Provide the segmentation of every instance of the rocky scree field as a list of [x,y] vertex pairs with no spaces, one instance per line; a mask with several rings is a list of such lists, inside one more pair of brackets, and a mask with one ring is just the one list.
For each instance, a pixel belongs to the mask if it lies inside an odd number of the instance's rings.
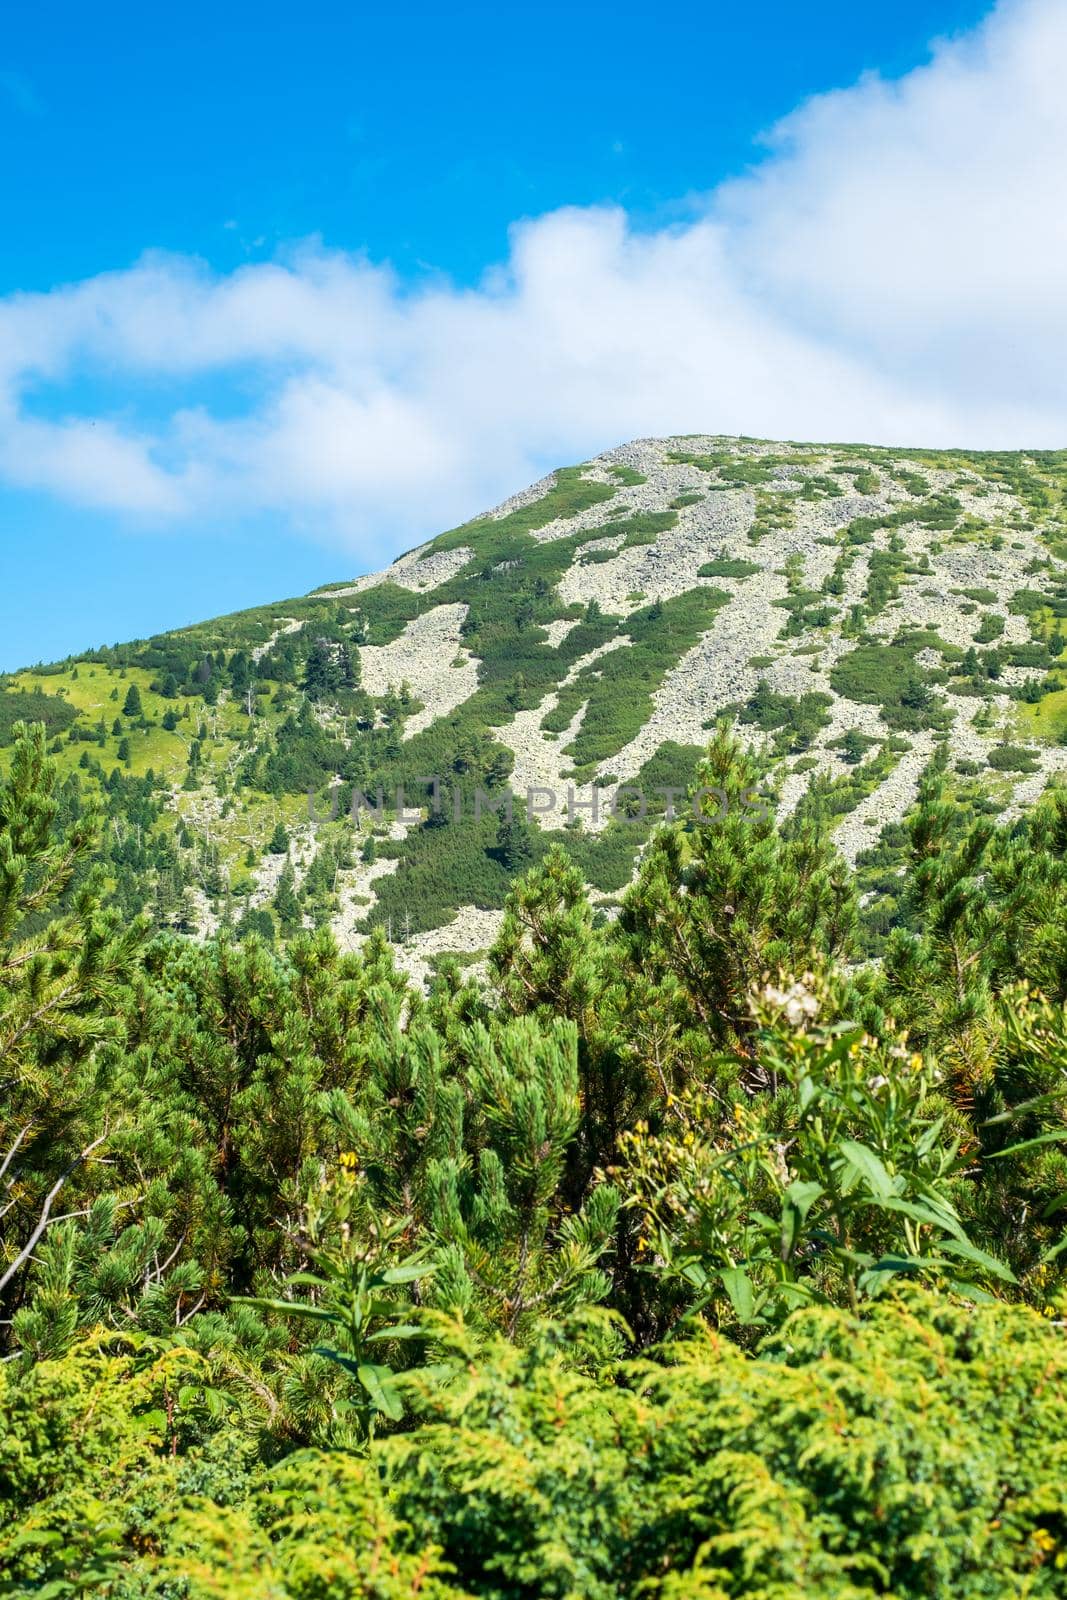
[[[1067,766],[1067,453],[977,454],[795,444],[699,436],[636,441],[556,472],[484,515],[405,554],[384,572],[174,632],[12,674],[0,681],[0,765],[20,720],[43,722],[65,778],[58,798],[63,820],[98,802],[108,815],[102,869],[119,906],[191,935],[255,929],[279,940],[302,928],[328,925],[346,949],[380,926],[408,972],[426,978],[445,951],[473,960],[493,941],[511,877],[562,841],[610,918],[657,817],[656,788],[684,790],[711,729],[729,722],[762,757],[766,793],[787,826],[818,814],[861,879],[866,950],[875,955],[893,923],[905,819],[930,764],[942,769],[963,822],[985,812],[1008,828]],[[557,795],[553,812],[505,825],[492,809],[473,819],[475,789],[496,798],[541,787]],[[350,821],[353,790],[372,796],[382,787],[385,815]],[[612,805],[620,784],[651,797],[646,816],[631,802]],[[441,778],[436,812],[425,779]],[[406,788],[407,811],[395,811],[396,785]],[[586,806],[568,815],[568,786]]]

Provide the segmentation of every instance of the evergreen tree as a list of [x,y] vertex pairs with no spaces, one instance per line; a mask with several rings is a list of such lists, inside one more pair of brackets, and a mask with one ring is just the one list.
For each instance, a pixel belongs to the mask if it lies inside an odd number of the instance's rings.
[[511,817],[502,814],[496,833],[496,848],[499,859],[508,872],[515,874],[524,870],[534,858],[536,853],[536,844],[532,834],[530,825],[520,811],[514,811]]
[[777,828],[771,806],[760,797],[761,772],[755,760],[727,731],[719,730],[698,770],[698,782],[710,794],[704,808],[709,819],[691,827],[676,822],[655,835],[643,860],[637,882],[627,895],[621,919],[633,966],[683,996],[711,1041],[748,1043],[753,1033],[747,995],[756,975],[779,969],[798,973],[849,953],[856,919],[855,889],[845,868],[817,820],[808,820],[788,837]]
[[236,650],[231,657],[229,665],[229,679],[231,691],[237,699],[243,697],[251,684],[251,664],[245,650]]
[[123,715],[128,718],[140,718],[143,714],[141,697],[136,683],[129,685],[123,706]]
[[59,805],[56,768],[46,760],[44,727],[17,724],[10,769],[0,786],[0,1055],[4,1084],[0,1102],[0,1299],[8,1317],[20,1301],[23,1270],[58,1215],[76,1207],[88,1163],[107,1138],[106,1081],[109,1042],[122,1040],[126,1024],[126,983],[131,980],[145,930],[136,922],[120,929],[115,918],[101,914],[101,879],[83,872],[98,842],[99,813],[89,808],[63,832],[56,827]]
[[624,1015],[631,1005],[635,1013],[642,1003],[644,982],[626,969],[624,952],[596,926],[582,875],[559,845],[551,847],[537,867],[515,883],[509,894],[503,924],[490,956],[490,966],[503,1005],[513,1013],[566,1018],[577,1030],[582,1118],[568,1164],[568,1194],[579,1204],[596,1167],[611,1165],[617,1154],[618,1133],[649,1103],[648,1067],[626,1041]]
[[287,860],[278,882],[273,901],[273,906],[283,933],[287,934],[297,931],[301,925],[301,910],[295,887],[295,873],[291,859]]
[[1027,979],[1056,999],[1067,999],[1067,796],[1057,790],[1045,799],[1023,831],[1013,838],[984,816],[965,827],[938,770],[924,775],[915,812],[907,827],[909,859],[898,910],[899,926],[893,933],[873,987],[917,1041],[937,1047],[965,1095],[989,1077],[997,1046],[996,995],[1009,983]]
[[389,1006],[390,1026],[371,1047],[371,1090],[358,1109],[340,1095],[332,1101],[342,1137],[353,1147],[371,1152],[364,1175],[376,1205],[393,1212],[406,1205],[438,1241],[437,1269],[423,1291],[431,1303],[519,1337],[544,1312],[555,1314],[604,1298],[611,1284],[600,1263],[610,1245],[620,1197],[612,1186],[601,1183],[591,1189],[582,1208],[569,1209],[560,1185],[581,1118],[575,1029],[561,1019],[542,1024],[529,1017],[487,1027],[480,1019],[441,1018],[441,1033],[419,1020],[404,1034],[399,1028],[396,1000]]
[[302,687],[310,700],[322,700],[335,695],[341,684],[341,671],[338,660],[336,647],[327,640],[319,638],[312,646],[307,657]]
[[855,728],[848,730],[842,740],[841,754],[843,759],[850,765],[855,765],[862,761],[869,741]]
[[348,691],[358,688],[360,683],[360,668],[358,652],[345,642],[338,647],[338,673],[339,687]]

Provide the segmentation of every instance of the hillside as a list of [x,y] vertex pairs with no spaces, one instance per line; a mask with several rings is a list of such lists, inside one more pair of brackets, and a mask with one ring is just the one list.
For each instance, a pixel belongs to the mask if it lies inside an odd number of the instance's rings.
[[[1017,818],[1067,762],[1067,498],[1067,454],[967,454],[694,437],[637,441],[551,475],[480,518],[420,546],[377,575],[2,680],[0,748],[19,717],[44,721],[64,775],[61,808],[68,818],[99,788],[108,811],[106,863],[111,892],[128,914],[146,908],[161,926],[208,934],[224,923],[279,935],[328,923],[347,949],[381,925],[409,969],[423,976],[443,949],[477,952],[492,942],[513,872],[562,839],[604,908],[613,906],[671,786],[683,791],[711,729],[725,718],[764,754],[767,785],[783,818],[825,813],[840,851],[859,871],[871,951],[893,924],[901,828],[925,767],[937,761],[963,817]],[[505,831],[491,809],[473,818],[474,791],[553,791],[552,810]],[[348,821],[353,788],[372,797],[382,787],[385,819]],[[611,814],[620,783],[647,797],[646,816],[633,794]],[[336,801],[338,821],[311,824],[308,791],[323,818]],[[427,776],[438,775],[440,811],[431,813]],[[406,788],[407,814],[395,814],[396,785]],[[582,805],[568,816],[568,786]]]
[[[1067,1594],[1063,1469],[1067,1417],[1067,787],[1054,785],[1063,755],[1061,460],[920,457],[700,440],[633,445],[552,480],[361,582],[22,675],[4,685],[0,830],[0,1594],[208,1600],[824,1600],[966,1600]],[[596,780],[607,798],[631,780],[618,819],[472,817],[473,797]],[[433,773],[446,803],[351,824],[351,791],[426,784]],[[638,794],[690,780],[697,794],[657,831]]]

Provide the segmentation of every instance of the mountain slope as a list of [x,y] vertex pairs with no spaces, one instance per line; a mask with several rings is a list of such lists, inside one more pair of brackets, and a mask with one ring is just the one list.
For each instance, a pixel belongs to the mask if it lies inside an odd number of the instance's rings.
[[[385,572],[289,601],[8,678],[0,695],[0,742],[18,715],[45,720],[68,781],[61,800],[71,810],[99,786],[110,813],[105,857],[117,900],[130,913],[146,905],[162,924],[203,932],[224,920],[286,932],[305,922],[329,922],[346,944],[381,925],[418,971],[441,949],[481,949],[491,938],[509,878],[558,836],[608,904],[629,879],[634,857],[667,801],[654,790],[687,784],[709,729],[724,718],[763,750],[780,813],[828,812],[841,850],[864,874],[872,949],[891,920],[900,824],[931,761],[943,766],[962,811],[1017,817],[1067,763],[1067,659],[1061,654],[1067,606],[1067,453],[973,455],[695,437],[634,442],[546,478],[488,514],[405,555]],[[493,798],[536,790],[533,825],[502,830],[494,812],[472,815],[475,788]],[[372,797],[381,786],[386,813],[378,826],[346,820],[353,788]],[[642,791],[648,815],[610,815],[618,784]],[[336,800],[337,821],[309,822],[309,790],[322,817]],[[439,777],[439,812],[428,810],[428,776]],[[408,812],[396,814],[396,785],[404,785]]]

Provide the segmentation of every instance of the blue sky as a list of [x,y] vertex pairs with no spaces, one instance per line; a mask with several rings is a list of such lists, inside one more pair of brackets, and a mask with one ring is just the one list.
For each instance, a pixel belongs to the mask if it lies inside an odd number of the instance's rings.
[[[663,27],[630,4],[146,7],[14,6],[0,40],[3,230],[0,252],[0,536],[0,670],[279,597],[371,567],[525,482],[537,469],[667,426],[808,436],[828,428],[1002,443],[1054,434],[1063,399],[1058,324],[1040,340],[1017,308],[1062,280],[1061,235],[1037,240],[1038,263],[1010,267],[967,233],[990,199],[1019,204],[1015,137],[1044,184],[1063,164],[1042,97],[1044,64],[1064,48],[1054,5],[1022,0],[999,9],[958,0],[802,6],[777,1],[753,6],[674,4]],[[945,193],[956,197],[981,166],[984,181],[949,237],[937,238]],[[904,269],[891,272],[876,191],[882,181]],[[976,361],[974,328],[993,308],[992,355]],[[1037,101],[1041,127],[1014,130]],[[960,320],[960,275],[972,322]],[[974,402],[976,370],[989,393]]]

